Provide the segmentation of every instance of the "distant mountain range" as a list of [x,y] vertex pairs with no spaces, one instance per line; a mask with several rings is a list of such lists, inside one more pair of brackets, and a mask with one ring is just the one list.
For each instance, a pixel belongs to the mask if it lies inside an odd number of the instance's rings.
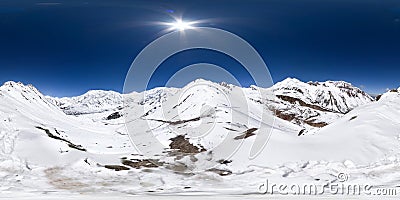
[[[374,101],[373,98],[359,88],[353,86],[349,83],[342,81],[311,82],[305,83],[293,78],[288,78],[279,82],[272,87],[267,89],[272,91],[275,95],[274,99],[263,100],[263,104],[269,109],[275,112],[276,116],[299,125],[317,127],[321,127],[326,125],[358,106]],[[75,115],[99,113],[107,111],[119,111],[123,106],[124,95],[113,91],[92,90],[80,96],[60,98],[48,97],[46,98],[52,102],[69,115]],[[146,101],[155,101],[163,95],[173,95],[178,89],[174,88],[166,90],[165,88],[157,88],[146,93],[151,94],[149,98],[155,98],[151,100]],[[135,94],[137,98],[141,98],[143,94]],[[248,96],[249,99],[256,99],[257,97]],[[235,87],[232,84],[228,87]],[[208,84],[216,84],[210,82]]]

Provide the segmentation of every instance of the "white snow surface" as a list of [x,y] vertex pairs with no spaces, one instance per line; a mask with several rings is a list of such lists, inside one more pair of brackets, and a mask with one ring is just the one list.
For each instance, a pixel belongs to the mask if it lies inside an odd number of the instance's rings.
[[[0,89],[0,194],[39,194],[48,193],[66,196],[79,193],[124,195],[131,194],[169,194],[214,195],[257,194],[260,185],[267,179],[276,183],[296,183],[323,184],[335,182],[339,173],[349,174],[348,183],[368,183],[378,187],[397,187],[400,176],[400,92],[384,93],[379,101],[373,102],[370,96],[345,82],[304,83],[295,79],[287,79],[269,88],[241,88],[231,85],[198,80],[181,89],[173,88],[159,88],[148,91],[144,97],[142,93],[121,94],[110,91],[91,91],[79,97],[65,98],[46,97],[32,86],[8,81]],[[154,134],[166,150],[176,134],[185,135],[194,146],[203,147],[208,151],[180,158],[161,152],[160,160],[166,164],[155,168],[131,168],[121,171],[108,170],[104,165],[121,165],[121,158],[128,159],[144,158],[132,144],[131,139],[144,138],[133,143],[136,145],[152,145],[146,140],[146,134]],[[330,122],[321,128],[311,128],[301,123],[290,122],[273,116],[275,108],[304,117],[304,111],[317,114],[314,121]],[[263,128],[273,128],[267,145],[255,159],[249,160],[249,152],[258,135],[264,135]],[[222,138],[233,143],[244,142],[226,164],[218,164],[219,160],[224,159],[222,150],[214,149],[221,143]],[[259,96],[259,92],[266,94],[272,91],[276,94],[288,96],[327,109],[323,111],[269,96]],[[242,140],[233,139],[247,130],[258,125],[262,128],[255,131],[255,135]],[[211,163],[214,169],[229,171],[229,175],[223,176],[203,168]],[[206,124],[212,124],[212,133],[196,139],[188,136],[199,134],[210,127]],[[126,127],[132,126],[137,137],[129,138],[125,124],[126,117],[131,120]],[[107,116],[118,111],[123,117],[107,120]],[[305,128],[312,130],[312,134],[298,135]],[[184,120],[180,124],[167,123],[156,119],[173,121]],[[170,168],[185,166],[179,174]],[[262,111],[267,117],[260,121]],[[244,102],[241,93],[247,94]],[[190,121],[198,116],[200,120]]]
[[68,98],[68,97],[61,98],[47,97],[47,99],[51,101],[56,105],[60,107],[66,114],[74,115],[85,114],[90,114],[102,112],[115,109],[117,107],[122,106],[123,102],[123,98],[121,94],[113,91],[91,90],[86,93],[82,95],[76,97],[72,97]]
[[351,85],[352,84],[342,81],[309,82],[305,83],[300,81],[294,78],[288,78],[276,84],[272,87],[276,95],[285,95],[300,99],[307,103],[320,106],[323,108],[336,112],[342,113],[346,113],[355,108],[363,104],[371,102],[374,99],[360,89]]

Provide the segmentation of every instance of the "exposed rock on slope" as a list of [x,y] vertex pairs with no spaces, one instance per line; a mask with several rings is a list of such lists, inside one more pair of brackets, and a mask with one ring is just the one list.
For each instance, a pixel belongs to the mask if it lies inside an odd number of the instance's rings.
[[358,88],[353,86],[349,83],[342,81],[311,82],[305,83],[293,78],[288,78],[280,82],[275,84],[272,89],[277,98],[278,96],[278,101],[272,104],[272,108],[276,113],[277,116],[285,120],[287,120],[300,125],[308,125],[314,127],[322,127],[341,117],[344,114],[359,106],[373,101],[373,98]]

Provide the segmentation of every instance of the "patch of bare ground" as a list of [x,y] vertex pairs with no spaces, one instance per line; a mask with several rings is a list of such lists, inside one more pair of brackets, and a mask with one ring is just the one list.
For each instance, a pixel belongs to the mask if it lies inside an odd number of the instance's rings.
[[129,170],[130,168],[124,166],[118,165],[104,165],[105,168],[110,169],[117,171]]
[[136,169],[145,168],[156,168],[164,165],[164,163],[159,161],[160,160],[154,159],[142,159],[144,160],[138,159],[129,160],[125,159],[122,159],[121,161],[123,165],[131,167]]
[[327,112],[334,112],[336,111],[329,110],[316,105],[308,104],[303,101],[299,99],[288,96],[280,95],[276,95],[278,98],[284,101],[286,101],[292,104],[295,104],[297,102],[302,106],[311,108],[317,110]]
[[54,168],[49,168],[45,170],[44,171],[46,177],[51,185],[58,189],[69,190],[83,190],[83,189],[88,187],[88,185],[72,178],[62,175],[62,171],[63,169],[59,167],[52,167]]
[[175,172],[175,173],[182,174],[188,174],[187,170],[190,168],[185,164],[180,162],[176,162],[173,164],[167,165],[166,168]]
[[235,137],[234,139],[237,140],[244,139],[254,135],[256,134],[254,133],[257,129],[258,131],[258,128],[251,128],[247,130],[240,135]]
[[306,120],[303,122],[311,126],[320,128],[329,125],[325,122],[315,122],[315,120]]
[[284,113],[284,112],[279,110],[275,110],[275,115],[280,118],[287,121],[291,121],[295,119],[296,119],[296,118],[295,114],[290,114]]
[[323,127],[329,124],[325,122],[315,122],[315,120],[306,120],[300,119],[294,114],[285,113],[284,111],[276,110],[275,109],[275,114],[277,117],[290,122],[294,120],[299,124],[302,122],[304,122],[304,123],[314,127]]
[[191,154],[195,154],[206,151],[207,150],[202,147],[197,147],[190,143],[189,140],[182,135],[180,135],[170,139],[172,141],[169,146],[171,150],[172,149],[177,150],[178,152]]

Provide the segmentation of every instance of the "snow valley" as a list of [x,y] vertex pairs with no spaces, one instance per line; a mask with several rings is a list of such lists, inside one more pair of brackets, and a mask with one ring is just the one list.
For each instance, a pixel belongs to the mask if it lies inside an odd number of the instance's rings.
[[[159,194],[257,194],[259,187],[266,179],[286,183],[304,183],[325,184],[339,181],[338,174],[347,173],[349,183],[367,182],[377,187],[397,187],[396,182],[400,177],[400,91],[395,89],[373,98],[360,89],[342,81],[310,82],[305,83],[289,77],[269,88],[250,87],[244,88],[224,83],[215,83],[200,79],[192,82],[183,88],[157,88],[141,93],[122,94],[111,91],[94,90],[80,96],[68,98],[56,98],[42,95],[34,86],[13,82],[6,82],[0,89],[0,161],[1,193],[12,193],[53,192],[60,195],[74,193]],[[256,158],[247,159],[255,138],[267,134],[261,130],[266,127],[271,130],[267,144]],[[155,145],[146,139],[148,134],[154,135],[162,146],[157,153],[144,155],[143,148]],[[225,141],[238,146],[234,153],[229,156],[218,147]],[[260,112],[267,116],[262,119]]]

